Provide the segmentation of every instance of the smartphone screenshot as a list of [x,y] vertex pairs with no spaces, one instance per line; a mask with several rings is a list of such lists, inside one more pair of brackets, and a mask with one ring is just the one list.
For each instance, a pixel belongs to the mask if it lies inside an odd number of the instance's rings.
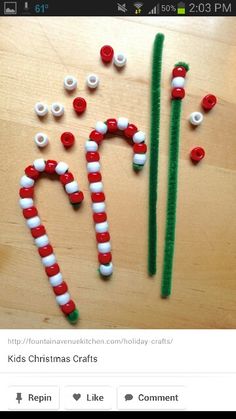
[[233,0],[205,1],[150,0],[136,1],[93,1],[19,0],[0,2],[0,128],[1,135],[0,280],[0,411],[85,411],[123,412],[180,411],[236,411],[236,364],[235,359],[236,337],[236,101],[236,6]]

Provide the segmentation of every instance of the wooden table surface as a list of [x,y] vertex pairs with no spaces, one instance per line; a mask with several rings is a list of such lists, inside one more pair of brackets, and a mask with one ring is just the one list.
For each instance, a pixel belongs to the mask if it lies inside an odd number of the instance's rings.
[[[235,18],[162,17],[132,18],[9,18],[3,17],[0,21],[0,49],[1,209],[0,275],[1,283],[0,308],[0,328],[236,328],[236,99],[236,31]],[[158,275],[150,279],[147,274],[148,163],[140,175],[135,175],[132,170],[132,149],[122,138],[116,138],[106,141],[101,148],[102,168],[113,251],[114,273],[110,281],[101,280],[97,272],[97,256],[84,153],[84,143],[96,121],[124,115],[149,135],[151,54],[154,37],[157,32],[165,33],[163,62],[158,217]],[[36,203],[52,243],[64,277],[68,284],[73,298],[79,306],[81,318],[77,326],[70,326],[59,310],[18,204],[19,181],[25,167],[39,157],[67,161],[85,195],[85,201],[78,211],[73,210],[59,182],[48,179],[39,180],[36,190]],[[173,294],[167,301],[160,298],[160,283],[163,257],[168,158],[168,142],[170,103],[170,75],[174,64],[181,59],[190,64],[182,114],[176,244],[173,278]],[[124,71],[118,71],[112,66],[104,66],[99,59],[99,48],[106,43],[127,54],[128,62]],[[77,117],[72,110],[73,96],[63,90],[63,79],[68,73],[78,77],[78,89],[76,94],[86,98],[88,105],[85,115]],[[188,123],[189,114],[200,109],[201,97],[210,92],[218,96],[218,103],[214,110],[205,116],[203,124],[195,130]],[[34,113],[33,108],[36,101],[43,101],[49,105],[55,100],[65,105],[65,115],[59,120],[54,120],[50,114],[41,122]],[[195,146],[204,146],[207,157],[197,166],[191,165],[188,152]],[[76,137],[76,145],[69,151],[64,150],[59,139],[62,131],[72,131]],[[85,87],[86,74],[96,72],[100,78],[100,87],[91,94]],[[34,145],[33,137],[39,130],[49,135],[50,145],[41,151]]]

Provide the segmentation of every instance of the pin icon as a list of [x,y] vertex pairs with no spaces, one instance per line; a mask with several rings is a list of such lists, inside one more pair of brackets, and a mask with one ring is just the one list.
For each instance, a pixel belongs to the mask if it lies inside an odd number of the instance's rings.
[[77,402],[81,397],[81,394],[79,393],[75,393],[74,392],[73,397]]

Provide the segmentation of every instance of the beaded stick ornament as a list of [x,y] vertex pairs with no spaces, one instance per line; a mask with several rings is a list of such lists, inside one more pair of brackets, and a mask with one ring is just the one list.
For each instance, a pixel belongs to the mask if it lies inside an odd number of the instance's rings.
[[103,191],[103,187],[99,161],[100,159],[98,148],[107,133],[117,135],[119,132],[124,134],[127,139],[132,140],[133,150],[134,154],[133,159],[133,169],[136,171],[140,171],[143,167],[146,161],[146,155],[147,147],[145,143],[145,133],[141,131],[133,124],[130,124],[127,118],[121,117],[117,119],[112,118],[104,122],[98,121],[94,130],[90,133],[89,138],[86,142],[85,146],[87,165],[88,178],[90,185],[90,189],[92,202],[93,218],[95,225],[96,237],[98,252],[98,259],[100,264],[99,271],[101,275],[107,277],[111,275],[113,271],[112,256],[111,252],[110,235],[108,231],[108,226],[105,202],[105,195]]
[[79,317],[79,313],[68,291],[68,287],[63,278],[52,247],[47,236],[45,227],[41,223],[38,213],[33,201],[34,191],[34,186],[35,182],[43,172],[50,175],[57,174],[68,195],[72,205],[77,206],[82,202],[84,198],[83,193],[79,189],[78,183],[74,179],[73,173],[69,172],[69,168],[67,164],[63,162],[57,162],[54,160],[50,160],[44,161],[42,158],[34,160],[33,165],[26,167],[25,172],[20,181],[21,187],[19,193],[20,197],[19,204],[23,211],[23,215],[34,239],[34,242],[37,248],[50,283],[56,296],[56,300],[62,311],[71,324],[75,324]]

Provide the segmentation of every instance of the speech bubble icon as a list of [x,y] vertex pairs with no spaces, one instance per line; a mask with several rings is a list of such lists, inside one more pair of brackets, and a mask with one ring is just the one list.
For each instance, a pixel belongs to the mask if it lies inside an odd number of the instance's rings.
[[129,401],[133,399],[133,395],[131,394],[126,394],[125,397],[125,401]]

